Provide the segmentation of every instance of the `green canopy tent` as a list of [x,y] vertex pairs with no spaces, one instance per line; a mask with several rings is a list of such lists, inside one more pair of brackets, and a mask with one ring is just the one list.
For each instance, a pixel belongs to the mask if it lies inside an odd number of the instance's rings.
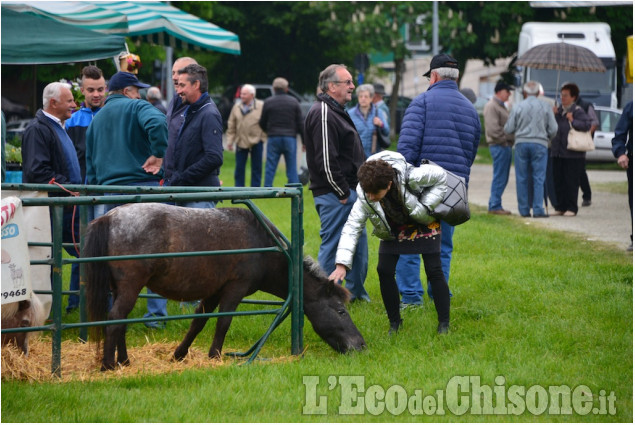
[[1,41],[0,62],[4,65],[46,64],[93,61],[106,58],[112,58],[127,50],[124,37],[100,33],[75,26],[62,23],[52,19],[28,13],[20,13],[1,7]]

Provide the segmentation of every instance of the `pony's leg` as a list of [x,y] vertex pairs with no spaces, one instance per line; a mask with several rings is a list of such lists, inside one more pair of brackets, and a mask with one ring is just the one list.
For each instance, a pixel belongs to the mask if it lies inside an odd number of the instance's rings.
[[[104,355],[101,369],[102,371],[114,369],[116,365],[115,360],[115,348],[117,351],[117,362],[122,365],[126,366],[130,364],[127,354],[125,339],[126,324],[109,325],[106,328],[104,346]],[[112,307],[108,316],[108,320],[118,320],[125,319],[134,307],[141,289],[138,285],[130,285],[123,282],[117,284],[116,298],[114,299]]]
[[[209,355],[210,358],[220,358],[223,344],[227,332],[232,322],[233,316],[222,316],[217,319],[216,328],[212,344],[210,348]],[[241,291],[233,292],[230,290],[222,294],[219,308],[219,312],[234,312],[246,294]],[[231,283],[224,287],[226,288],[231,287]],[[234,291],[237,288],[233,288]]]
[[[181,343],[174,352],[174,358],[179,361],[183,360],[187,354],[190,346],[195,338],[205,326],[209,318],[208,316],[203,318],[194,318],[186,335]],[[220,298],[219,293],[201,301],[195,312],[198,313],[203,313],[205,312],[210,313],[214,311],[218,305],[218,303]]]

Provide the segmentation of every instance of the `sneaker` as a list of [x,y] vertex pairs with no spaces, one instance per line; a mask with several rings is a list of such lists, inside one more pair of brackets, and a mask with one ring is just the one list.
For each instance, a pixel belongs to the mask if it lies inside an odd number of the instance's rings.
[[144,322],[144,324],[147,328],[156,329],[165,329],[166,325],[166,322],[163,322],[153,321],[151,322]]
[[449,330],[449,322],[439,322],[437,330],[437,333],[441,335],[442,334],[448,334]]
[[572,211],[566,211],[563,215],[563,216],[568,217],[573,217],[577,215],[577,213]]
[[562,216],[566,213],[563,211],[555,210],[553,214],[551,215],[558,216]]
[[400,311],[409,311],[418,309],[423,308],[423,304],[421,303],[405,303],[401,302],[400,305]]
[[581,203],[582,207],[586,207],[591,205],[592,203],[592,201],[590,200],[583,200],[582,205]]
[[351,298],[350,303],[361,302],[365,302],[370,303],[371,301],[370,297],[367,295],[363,295],[360,297]]

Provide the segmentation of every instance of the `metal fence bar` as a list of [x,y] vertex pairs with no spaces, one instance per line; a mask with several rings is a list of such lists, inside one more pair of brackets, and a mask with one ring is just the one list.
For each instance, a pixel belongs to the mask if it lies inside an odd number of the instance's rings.
[[[282,252],[289,260],[289,295],[285,301],[243,300],[242,303],[280,306],[276,309],[192,314],[163,317],[166,321],[189,319],[199,317],[244,316],[267,314],[275,314],[276,318],[264,334],[244,355],[253,353],[248,362],[254,359],[270,334],[288,315],[292,313],[291,346],[292,354],[296,355],[302,352],[303,311],[302,306],[303,287],[302,274],[302,249],[304,241],[302,220],[303,208],[302,185],[295,184],[282,188],[255,189],[251,188],[150,187],[66,185],[67,189],[80,192],[83,196],[71,197],[22,198],[23,206],[51,206],[53,227],[51,243],[29,243],[29,246],[52,246],[52,259],[31,261],[32,265],[39,264],[52,265],[52,291],[34,291],[53,294],[52,325],[27,328],[3,329],[1,333],[11,333],[35,331],[51,331],[53,336],[52,351],[52,373],[61,377],[61,342],[63,330],[80,328],[80,339],[85,341],[88,327],[127,323],[140,323],[155,320],[157,318],[138,318],[113,321],[87,322],[84,295],[85,286],[84,264],[91,261],[114,261],[147,258],[161,258],[220,255],[236,255],[254,252]],[[81,235],[85,232],[87,217],[84,205],[155,202],[170,202],[200,200],[224,200],[231,199],[232,203],[245,203],[275,242],[274,247],[233,250],[204,251],[177,253],[162,253],[139,255],[62,259],[62,248],[73,244],[62,244],[63,206],[80,205]],[[266,224],[263,213],[250,199],[291,198],[291,217],[292,235],[291,242],[281,233],[282,240],[274,235]],[[62,323],[62,296],[80,292],[80,323]],[[62,291],[62,265],[80,263],[80,291]],[[54,185],[2,183],[2,190],[60,192],[60,188]],[[161,297],[157,295],[140,294],[140,298]],[[121,195],[103,195],[114,192],[127,194]]]

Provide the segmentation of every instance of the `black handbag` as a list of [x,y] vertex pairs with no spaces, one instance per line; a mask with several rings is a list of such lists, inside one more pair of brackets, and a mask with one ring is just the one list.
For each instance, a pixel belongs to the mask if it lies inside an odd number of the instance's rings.
[[[377,126],[375,126],[375,133],[377,142],[377,146],[382,149],[386,149],[390,147],[391,143],[390,135],[384,135],[381,130],[381,127]],[[378,109],[379,108],[375,107],[375,116],[378,116]]]
[[[464,178],[457,175],[449,171],[445,170],[447,175],[446,179],[447,191],[441,203],[437,205],[431,215],[437,219],[442,220],[451,225],[454,226],[464,223],[470,219],[470,210],[468,201],[467,188]],[[438,165],[428,160],[423,160],[421,164],[429,164]]]

